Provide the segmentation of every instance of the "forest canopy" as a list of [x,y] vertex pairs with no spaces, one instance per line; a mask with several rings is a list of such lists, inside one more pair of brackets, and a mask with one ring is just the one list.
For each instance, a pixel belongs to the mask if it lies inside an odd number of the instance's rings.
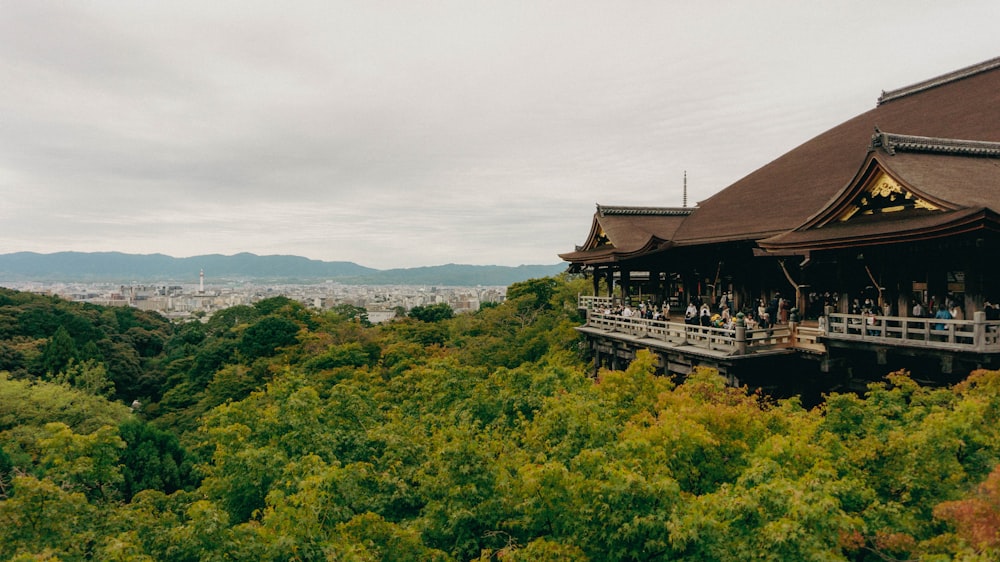
[[95,307],[0,288],[0,558],[19,560],[651,561],[656,560],[996,560],[1000,551],[1000,372],[978,371],[953,388],[924,388],[903,372],[891,373],[862,393],[830,393],[817,407],[805,408],[798,399],[775,400],[751,389],[730,387],[713,371],[699,369],[680,381],[657,374],[653,355],[643,353],[624,371],[593,371],[577,332],[576,294],[587,291],[591,281],[557,276],[513,285],[505,303],[460,316],[432,306],[385,325],[371,326],[358,310],[315,311],[283,296],[222,311],[207,321],[175,324],[149,312]]

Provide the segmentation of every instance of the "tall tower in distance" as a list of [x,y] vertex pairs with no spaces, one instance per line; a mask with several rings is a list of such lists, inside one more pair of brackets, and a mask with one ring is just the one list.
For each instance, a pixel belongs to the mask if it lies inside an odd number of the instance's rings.
[[204,269],[200,270],[199,281],[199,294],[204,294]]

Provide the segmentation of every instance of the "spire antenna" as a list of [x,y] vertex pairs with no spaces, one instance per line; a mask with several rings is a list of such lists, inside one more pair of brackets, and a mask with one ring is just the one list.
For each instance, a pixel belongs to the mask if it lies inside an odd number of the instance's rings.
[[686,208],[688,206],[687,203],[688,196],[687,193],[687,173],[685,169],[683,177],[683,194],[682,207]]

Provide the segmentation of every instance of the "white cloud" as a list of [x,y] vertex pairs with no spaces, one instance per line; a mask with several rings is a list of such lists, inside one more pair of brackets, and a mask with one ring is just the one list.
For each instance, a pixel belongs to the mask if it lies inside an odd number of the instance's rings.
[[805,140],[872,106],[881,92],[997,56],[992,25],[1000,11],[994,3],[860,2],[671,3],[511,2],[489,4],[460,2],[216,2],[122,3],[109,0],[81,4],[7,0],[0,26],[0,217],[4,222],[0,251],[114,250],[175,255],[242,252],[294,254],[384,268],[447,263],[554,263],[586,235],[594,203],[679,205],[683,171],[688,170],[691,203],[706,197]]

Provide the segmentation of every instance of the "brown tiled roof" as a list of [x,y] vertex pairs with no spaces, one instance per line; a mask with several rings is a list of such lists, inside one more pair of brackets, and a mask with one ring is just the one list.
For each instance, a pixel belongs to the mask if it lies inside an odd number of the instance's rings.
[[942,155],[923,153],[905,153],[897,152],[895,155],[881,160],[889,172],[907,184],[917,187],[923,192],[935,198],[950,202],[955,206],[970,207],[982,206],[1000,212],[1000,155],[990,158]]
[[[692,208],[659,207],[606,206],[598,205],[586,244],[578,247],[575,252],[560,254],[561,259],[569,262],[590,264],[614,262],[668,247],[677,229],[686,217],[692,212]],[[599,235],[603,232],[606,236],[607,240],[599,240]]]
[[[873,136],[872,151],[853,181],[822,209],[797,229],[758,241],[760,247],[771,252],[783,252],[889,243],[947,236],[982,228],[995,228],[997,213],[1000,209],[1000,143],[899,135],[879,131]],[[939,210],[915,209],[868,217],[856,216],[845,222],[835,221],[864,188],[874,170],[880,170],[889,174],[915,195],[935,205]]]
[[907,137],[921,139],[920,144],[903,144],[888,147],[894,154],[889,154],[883,144],[885,133],[877,133],[874,147],[852,181],[796,230],[800,230],[822,227],[841,214],[863,189],[876,170],[883,170],[899,181],[916,196],[942,209],[953,210],[971,206],[996,207],[997,198],[993,194],[1000,192],[1000,151],[992,155],[982,145],[991,144],[1000,149],[1000,143],[976,143],[979,147],[975,158],[955,149],[967,142],[950,139],[939,139],[924,137]]
[[[677,246],[741,240],[759,240],[798,228],[849,185],[868,154],[872,132],[877,128],[904,133],[908,138],[969,139],[991,143],[1000,142],[1000,62],[999,58],[906,88],[883,94],[878,106],[817,136],[750,174],[701,203],[676,231],[673,240]],[[971,163],[973,158],[948,157],[949,169],[941,167],[941,152],[929,151],[939,158],[932,161],[920,159],[928,154],[909,152],[893,156],[892,169],[899,167],[901,177],[924,189],[942,191],[942,195],[963,198],[964,204],[1000,209],[1000,190],[976,190],[974,183],[963,183],[962,170],[974,175],[988,173],[989,167]]]
[[996,58],[958,70],[908,86],[887,92],[884,90],[878,100],[879,106],[883,103],[932,88],[969,76],[988,70],[994,69],[1000,66],[1000,58]]

